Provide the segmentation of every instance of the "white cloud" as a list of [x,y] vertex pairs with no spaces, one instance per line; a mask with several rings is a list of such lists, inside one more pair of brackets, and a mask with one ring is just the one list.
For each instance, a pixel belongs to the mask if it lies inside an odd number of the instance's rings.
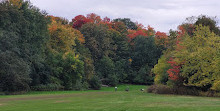
[[220,17],[220,11],[218,10],[220,6],[220,1],[216,0],[61,0],[63,1],[57,0],[30,0],[33,4],[43,10],[45,10],[50,14],[56,16],[64,17],[70,20],[75,16],[80,14],[85,15],[89,13],[95,13],[103,17],[107,16],[112,19],[117,18],[131,18],[134,22],[138,22],[144,24],[145,26],[150,25],[156,29],[156,30],[168,32],[170,28],[171,29],[176,29],[177,26],[183,22],[184,22],[185,18],[192,16],[197,16],[203,14],[211,16],[215,16]]

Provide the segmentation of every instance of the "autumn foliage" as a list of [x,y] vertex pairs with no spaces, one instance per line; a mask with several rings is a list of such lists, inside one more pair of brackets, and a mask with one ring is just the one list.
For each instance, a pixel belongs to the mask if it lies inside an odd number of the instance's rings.
[[[49,16],[51,19],[52,23],[50,24],[48,29],[51,36],[50,42],[51,48],[52,48],[56,50],[61,50],[65,52],[69,52],[75,44],[75,41],[73,40],[77,39],[82,43],[86,42],[85,41],[85,40],[83,36],[79,31],[74,29],[68,24],[67,24],[68,22],[65,23],[65,19],[59,18],[60,17]],[[60,47],[57,47],[58,46]],[[56,49],[57,48],[59,49]]]
[[[172,68],[167,71],[167,72],[169,75],[169,79],[172,80],[177,81],[179,80],[180,82],[180,73],[181,65],[183,61],[180,63],[179,63],[174,59],[176,58],[172,58],[171,56],[170,61],[167,62],[171,65]],[[181,41],[183,38],[185,33],[185,29],[181,26],[177,27],[179,28],[178,35],[176,41],[176,51],[182,51],[180,50],[184,47],[181,46]]]
[[157,31],[155,35],[155,41],[157,45],[160,45],[166,47],[168,43],[168,38],[167,34],[163,32]]
[[104,84],[114,86],[118,83],[141,84],[162,84],[172,86],[177,86],[192,87],[204,90],[220,91],[220,44],[219,29],[215,21],[205,16],[199,17],[197,22],[193,23],[186,23],[179,26],[177,30],[167,33],[156,31],[150,26],[145,27],[141,24],[133,21],[129,18],[121,18],[111,19],[107,17],[102,18],[98,15],[94,13],[83,15],[79,15],[74,17],[70,23],[67,19],[58,17],[50,16],[31,5],[28,0],[5,0],[0,3],[0,60],[4,62],[0,62],[0,93],[5,92],[12,92],[34,90],[75,90],[98,89]]
[[77,16],[72,20],[73,24],[73,28],[79,29],[77,28],[79,28],[84,24],[89,22],[93,22],[91,20],[82,15],[79,15]]
[[136,37],[139,36],[143,36],[148,37],[149,36],[153,36],[155,33],[154,29],[150,26],[146,27],[148,28],[143,27],[143,25],[142,24],[138,24],[138,26],[137,30],[133,30],[129,29],[128,31],[128,35],[126,36],[129,38],[129,42],[130,41]]
[[167,72],[170,80],[177,81],[180,79],[180,71],[181,65],[180,65],[176,62],[175,62],[173,58],[170,58],[170,61],[167,62],[171,65],[172,68],[170,70],[169,68]]
[[87,16],[81,15],[79,15],[75,17],[72,19],[73,25],[72,27],[76,29],[82,28],[81,27],[82,25],[88,23],[104,24],[107,24],[110,28],[112,24],[109,22],[111,21],[110,18],[106,17],[103,19],[101,19],[101,17],[94,13],[89,13],[91,14],[87,14]]

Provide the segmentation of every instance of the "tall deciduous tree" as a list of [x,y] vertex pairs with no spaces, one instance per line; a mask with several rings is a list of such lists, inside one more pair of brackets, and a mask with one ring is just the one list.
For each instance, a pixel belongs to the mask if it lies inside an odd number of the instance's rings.
[[136,30],[138,28],[136,24],[129,19],[131,18],[116,18],[118,19],[114,19],[113,21],[118,22],[123,22],[126,26],[127,29]]
[[219,42],[220,40],[218,36],[217,36],[208,29],[210,28],[200,25],[196,27],[196,30],[193,37],[186,36],[185,38],[181,44],[182,45],[182,49],[174,54],[176,58],[175,62],[183,62],[184,64],[181,69],[182,70],[181,74],[184,78],[184,84],[188,86],[194,86],[199,87],[205,90],[209,89],[218,78],[217,75],[219,75],[218,72],[215,72],[218,65],[215,63],[218,62],[218,55],[220,48],[219,49],[220,44]]
[[[4,91],[20,91],[28,89],[29,85],[34,85],[42,83],[47,83],[49,79],[48,78],[49,73],[45,65],[45,46],[48,39],[48,31],[47,29],[48,19],[45,18],[46,14],[42,12],[40,12],[38,8],[32,6],[29,2],[21,0],[15,1],[13,0],[9,2],[0,3],[0,24],[1,42],[5,45],[2,47],[0,47],[0,52],[3,56],[1,57],[14,58],[7,62],[11,64],[2,74],[2,76],[13,76],[13,80],[7,81],[8,87],[13,87],[13,90],[9,89],[5,89]],[[9,82],[14,82],[20,84],[18,85],[14,84]],[[14,73],[19,70],[21,73]],[[4,81],[8,79],[4,79],[0,81]],[[14,70],[11,73],[10,70]],[[31,77],[32,81],[29,81]],[[8,54],[7,56],[4,54]],[[6,63],[2,62],[6,65]],[[31,82],[31,84],[28,83]]]
[[156,47],[155,41],[153,37],[149,37],[139,36],[134,39],[134,46],[132,58],[132,67],[137,73],[136,78],[137,76],[137,83],[145,83],[152,84],[152,82],[153,78],[150,78],[150,71],[157,62],[157,61],[161,54],[161,50],[158,50],[157,45]]
[[79,59],[79,55],[75,55],[75,46],[76,46],[75,42],[77,39],[79,43],[82,38],[82,34],[81,34],[76,30],[72,28],[69,24],[64,24],[63,22],[64,20],[60,18],[54,17],[51,16],[52,23],[49,25],[49,29],[50,37],[48,44],[48,63],[50,66],[52,70],[51,79],[51,83],[61,85],[67,90],[76,89],[80,89],[82,82],[82,77],[84,77],[84,62]]
[[103,58],[98,61],[97,68],[98,66],[97,72],[99,76],[100,78],[101,76],[102,82],[102,83],[108,85],[113,86],[117,85],[118,81],[117,74],[116,76],[115,69],[115,65],[114,63],[109,57],[103,56]]
[[168,80],[168,75],[167,70],[171,68],[170,64],[167,62],[169,61],[167,61],[165,56],[163,56],[158,60],[158,64],[156,64],[152,70],[155,75],[154,82],[156,84],[166,84],[166,83]]
[[83,26],[80,30],[83,35],[84,35],[85,39],[85,45],[90,51],[92,55],[95,62],[100,59],[104,56],[108,56],[112,51],[114,48],[113,44],[111,44],[113,41],[111,37],[109,37],[107,31],[108,31],[108,27],[106,25],[100,24],[89,23],[84,25]]
[[200,24],[204,26],[208,26],[212,32],[213,32],[218,35],[220,35],[220,30],[218,26],[217,25],[217,20],[216,22],[215,18],[212,18],[205,15],[201,15],[201,17],[200,15],[195,23],[195,25],[200,25]]

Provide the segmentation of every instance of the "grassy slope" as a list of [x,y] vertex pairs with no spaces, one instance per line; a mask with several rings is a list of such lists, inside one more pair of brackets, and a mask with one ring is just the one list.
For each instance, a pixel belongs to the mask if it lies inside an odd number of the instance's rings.
[[189,96],[162,95],[159,95],[141,92],[140,89],[142,88],[146,88],[145,86],[135,85],[129,85],[130,91],[128,92],[124,91],[127,85],[120,85],[117,92],[114,91],[114,88],[102,88],[102,90],[96,91],[93,90],[89,91],[66,91],[44,92],[31,92],[25,95],[5,96],[0,96],[0,111],[159,111],[216,111],[220,111],[220,98],[199,97]]

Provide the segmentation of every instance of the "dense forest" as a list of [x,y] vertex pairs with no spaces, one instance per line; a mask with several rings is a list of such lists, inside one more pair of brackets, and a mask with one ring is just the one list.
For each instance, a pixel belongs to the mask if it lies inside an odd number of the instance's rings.
[[153,85],[160,88],[167,87],[180,87],[197,90],[219,92],[220,88],[220,30],[215,19],[205,15],[187,18],[186,21],[179,25],[177,30],[171,30],[167,33],[156,31],[150,26],[145,27],[141,24],[132,21],[128,18],[121,18],[111,19],[107,17],[103,18],[96,14],[92,13],[85,16],[81,15],[76,16],[69,22],[66,18],[51,16],[32,5],[30,2],[21,0],[8,0],[10,1],[0,3],[0,92],[7,94],[18,92],[37,91],[70,90],[77,90],[100,89],[102,85],[115,86],[118,84],[136,84]]

